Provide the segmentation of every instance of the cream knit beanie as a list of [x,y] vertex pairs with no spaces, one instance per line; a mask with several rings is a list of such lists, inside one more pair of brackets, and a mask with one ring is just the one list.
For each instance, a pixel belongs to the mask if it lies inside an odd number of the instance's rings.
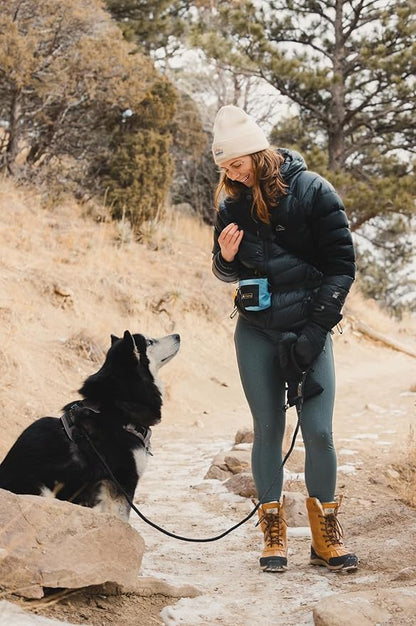
[[271,147],[265,135],[261,129],[251,117],[240,108],[233,105],[228,105],[222,107],[218,112],[214,121],[212,150],[215,163],[219,165],[233,158],[252,154]]

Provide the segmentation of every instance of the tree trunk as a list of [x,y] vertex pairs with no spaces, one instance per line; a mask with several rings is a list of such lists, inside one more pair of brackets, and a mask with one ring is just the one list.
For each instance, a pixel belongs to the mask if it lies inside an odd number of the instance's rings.
[[340,170],[344,165],[344,157],[345,143],[344,132],[345,110],[345,74],[344,70],[345,58],[345,41],[342,26],[343,8],[344,0],[336,0],[335,7],[335,29],[334,27],[335,41],[333,59],[333,79],[331,89],[332,97],[329,110],[328,133],[329,168],[333,171]]

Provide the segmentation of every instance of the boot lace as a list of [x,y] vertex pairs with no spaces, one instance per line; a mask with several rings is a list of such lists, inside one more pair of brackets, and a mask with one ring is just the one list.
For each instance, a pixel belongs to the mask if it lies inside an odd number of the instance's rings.
[[265,542],[269,547],[278,546],[283,547],[283,541],[282,537],[283,533],[283,524],[287,523],[279,513],[275,514],[272,514],[265,514],[261,517],[256,525],[262,524],[264,522],[265,526],[264,531],[264,536]]
[[328,513],[328,514],[321,516],[321,524],[323,528],[323,536],[325,540],[327,545],[343,545],[342,536],[343,538],[343,530],[341,525],[337,517],[336,513]]

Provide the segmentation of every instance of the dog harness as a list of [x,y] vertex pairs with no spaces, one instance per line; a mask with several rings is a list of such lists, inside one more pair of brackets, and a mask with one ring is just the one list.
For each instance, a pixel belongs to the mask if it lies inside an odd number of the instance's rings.
[[[100,411],[87,405],[82,402],[74,402],[62,415],[60,418],[62,425],[68,437],[72,442],[76,443],[73,435],[74,431],[77,427],[74,421],[74,415],[79,408],[98,414]],[[150,445],[150,441],[152,433],[151,428],[140,425],[134,425],[130,423],[123,426],[123,429],[138,438],[145,448],[147,454],[152,455]]]

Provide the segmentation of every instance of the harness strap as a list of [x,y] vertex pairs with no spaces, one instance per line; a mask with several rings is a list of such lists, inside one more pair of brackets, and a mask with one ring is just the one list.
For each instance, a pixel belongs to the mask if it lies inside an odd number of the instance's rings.
[[74,422],[72,418],[72,406],[71,409],[63,413],[60,418],[61,422],[66,433],[69,439],[73,442],[75,442],[72,432],[74,430],[75,426]]

